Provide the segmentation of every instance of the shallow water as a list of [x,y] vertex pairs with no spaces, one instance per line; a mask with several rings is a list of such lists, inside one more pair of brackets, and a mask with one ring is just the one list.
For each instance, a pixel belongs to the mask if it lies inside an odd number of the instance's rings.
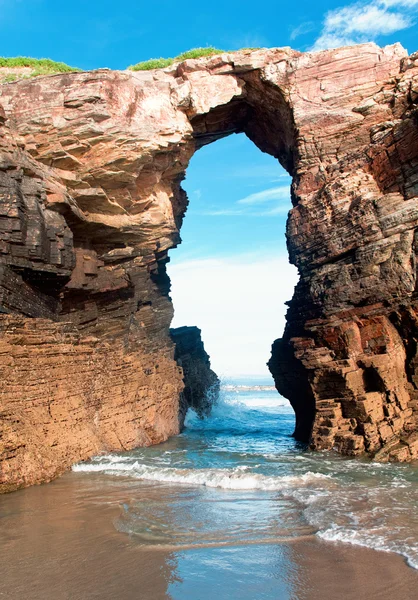
[[396,553],[405,557],[411,567],[418,569],[418,469],[416,465],[379,464],[366,460],[350,460],[326,453],[313,453],[294,441],[291,435],[294,423],[293,413],[287,402],[273,390],[228,386],[210,418],[202,421],[192,412],[187,416],[185,433],[161,445],[121,454],[105,455],[74,467],[74,471],[91,475],[100,473],[115,479],[122,477],[164,487],[161,499],[144,501],[144,497],[123,503],[123,512],[115,524],[118,530],[134,536],[140,544],[184,548],[269,543],[315,535],[324,540],[343,542]]
[[[291,438],[294,416],[286,401],[269,388],[228,387],[210,419],[202,421],[190,412],[184,433],[161,445],[125,453],[105,455],[75,466],[73,471],[51,483],[0,497],[0,599],[25,600],[259,600],[357,600],[361,598],[385,600],[413,600],[418,588],[418,570],[406,566],[405,557],[414,568],[418,565],[417,468],[412,465],[384,465],[310,452]],[[387,552],[375,552],[366,548],[376,548]]]

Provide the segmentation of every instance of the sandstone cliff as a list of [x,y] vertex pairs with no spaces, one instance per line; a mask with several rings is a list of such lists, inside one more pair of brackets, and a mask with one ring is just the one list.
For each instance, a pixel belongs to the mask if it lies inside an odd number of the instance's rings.
[[418,456],[417,412],[418,408],[416,264],[415,230],[418,222],[418,136],[417,132],[418,56],[408,54],[398,45],[382,48],[370,44],[304,55],[288,48],[240,52],[184,62],[157,71],[65,73],[0,86],[0,411],[0,485],[2,490],[47,480],[94,453],[156,443],[180,431],[182,412],[180,401],[184,385],[169,332],[172,313],[166,270],[167,251],[180,243],[179,232],[188,201],[180,183],[194,150],[232,132],[244,132],[260,149],[275,156],[293,177],[291,209],[286,227],[290,259],[298,267],[301,278],[289,307],[285,336],[274,344],[270,365],[278,390],[291,401],[297,416],[296,435],[316,448],[334,448],[349,455],[368,451],[403,461]]

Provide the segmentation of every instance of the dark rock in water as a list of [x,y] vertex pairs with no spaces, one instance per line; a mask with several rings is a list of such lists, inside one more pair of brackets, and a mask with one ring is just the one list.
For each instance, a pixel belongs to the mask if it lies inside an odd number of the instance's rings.
[[220,382],[216,374],[211,370],[209,357],[205,350],[201,337],[201,330],[196,327],[179,327],[181,328],[170,329],[170,335],[175,345],[175,358],[178,364],[183,369],[183,379],[185,386],[183,392],[186,409],[184,412],[184,417],[188,408],[193,408],[198,415],[202,418],[206,417],[210,414],[213,405],[216,401],[219,394]]
[[[180,184],[195,149],[233,132],[243,132],[262,150],[276,157],[293,177],[291,207],[286,228],[291,262],[298,267],[301,278],[289,307],[283,341],[274,344],[270,366],[280,393],[289,398],[297,414],[296,435],[318,449],[333,448],[350,456],[366,452],[382,459],[407,460],[418,457],[418,312],[416,266],[418,210],[418,57],[395,45],[384,48],[368,44],[305,54],[286,48],[250,50],[185,61],[157,71],[68,73],[0,85],[0,491],[49,480],[92,454],[158,443],[179,432],[184,418],[183,372],[175,360],[175,346],[169,332],[173,313],[166,270],[169,249],[176,247],[188,200]],[[191,405],[202,395],[195,378],[188,391]],[[180,358],[192,381],[193,361]]]

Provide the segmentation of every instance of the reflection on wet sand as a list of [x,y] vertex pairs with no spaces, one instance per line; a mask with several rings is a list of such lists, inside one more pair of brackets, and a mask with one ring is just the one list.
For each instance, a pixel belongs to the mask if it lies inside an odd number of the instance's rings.
[[[211,503],[209,494],[206,503],[193,507],[193,490],[184,486],[146,484],[128,479],[106,477],[99,475],[87,477],[72,473],[46,486],[31,488],[0,498],[0,598],[11,600],[156,600],[168,598],[175,600],[237,599],[312,600],[351,599],[412,600],[418,585],[418,572],[406,566],[400,557],[347,545],[322,542],[308,532],[294,540],[280,538],[280,524],[269,500],[270,522],[257,530],[256,512],[253,521],[256,531],[238,531],[233,519],[234,503],[226,501]],[[266,532],[270,535],[275,526],[280,543],[257,542],[258,535]],[[230,530],[217,527],[214,511],[222,514],[231,524]],[[137,523],[138,534],[125,533],[122,526],[128,523]],[[160,537],[165,528],[167,536]]]
[[9,600],[107,600],[119,598],[123,600],[158,599],[166,598],[166,590],[176,566],[174,556],[159,552],[145,552],[128,536],[120,534],[113,526],[113,520],[118,517],[120,510],[119,506],[132,492],[127,484],[100,486],[70,474],[48,485],[26,489],[7,496],[0,497],[0,551],[2,558],[0,565],[0,597]]

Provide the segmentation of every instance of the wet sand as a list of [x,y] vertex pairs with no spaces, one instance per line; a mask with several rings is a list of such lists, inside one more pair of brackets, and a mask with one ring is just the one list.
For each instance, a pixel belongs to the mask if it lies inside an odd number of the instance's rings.
[[[177,600],[242,599],[311,600],[351,599],[410,600],[418,596],[418,571],[410,568],[400,556],[339,543],[324,542],[311,535],[299,539],[266,544],[233,544],[219,547],[215,545],[191,548],[149,545],[143,545],[133,536],[118,531],[116,526],[125,502],[133,497],[138,501],[141,497],[141,486],[136,482],[120,480],[110,482],[99,476],[88,477],[71,473],[50,484],[21,491],[0,497],[0,599],[15,600],[155,600],[170,598]],[[167,486],[147,486],[147,502],[153,492],[159,499]]]

